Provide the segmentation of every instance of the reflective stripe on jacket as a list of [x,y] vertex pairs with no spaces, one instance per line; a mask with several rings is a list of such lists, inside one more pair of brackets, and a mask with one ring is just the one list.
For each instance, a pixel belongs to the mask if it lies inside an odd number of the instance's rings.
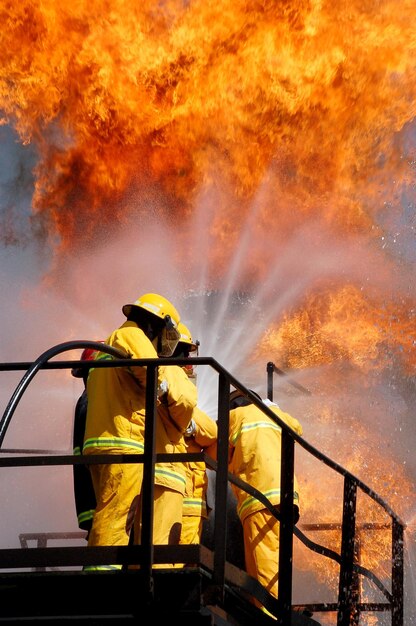
[[[206,472],[206,465],[204,461],[198,462],[188,462],[184,464],[186,475],[186,488],[183,506],[183,516],[196,516],[208,518],[208,511],[206,501],[206,496],[208,484],[208,478]],[[216,449],[217,437],[217,423],[201,410],[197,406],[192,414],[196,425],[196,431],[194,436],[186,439],[187,452],[192,453],[206,450],[211,456],[215,457],[215,453],[210,452]]]

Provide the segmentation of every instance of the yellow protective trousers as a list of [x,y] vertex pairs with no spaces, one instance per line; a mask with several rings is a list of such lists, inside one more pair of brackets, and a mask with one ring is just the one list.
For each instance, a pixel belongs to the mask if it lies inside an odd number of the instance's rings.
[[[248,574],[259,581],[267,590],[271,594],[277,598],[278,592],[279,541],[279,521],[265,508],[246,517],[243,522],[244,549],[246,570]],[[253,601],[257,606],[261,606],[257,601]]]
[[95,493],[97,497],[97,502],[94,514],[93,523],[88,540],[88,546],[95,546],[128,545],[130,534],[137,511],[142,488],[143,474],[143,464],[99,464],[97,465],[90,465],[90,469]]
[[[182,524],[182,507],[183,497],[181,493],[159,485],[154,485],[154,506],[153,529],[153,544],[160,545],[178,545],[180,537]],[[134,530],[135,543],[140,543],[141,529],[141,500],[138,511],[135,519]]]
[[[92,528],[88,538],[88,546],[123,545],[128,545],[132,527],[134,531],[134,544],[140,544],[141,514],[141,493],[143,478],[143,464],[106,464],[104,465],[91,465],[90,469],[95,490],[99,497],[95,511]],[[166,545],[178,544],[181,532],[183,494],[160,485],[154,485],[153,544]],[[171,567],[173,564],[164,564],[154,567]],[[107,566],[100,569],[108,569]]]
[[201,542],[201,538],[203,527],[204,520],[201,516],[183,515],[182,518],[182,528],[180,540],[180,544],[198,544]]

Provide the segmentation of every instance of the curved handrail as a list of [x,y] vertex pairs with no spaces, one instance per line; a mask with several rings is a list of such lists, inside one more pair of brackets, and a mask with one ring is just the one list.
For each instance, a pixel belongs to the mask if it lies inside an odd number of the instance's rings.
[[[220,372],[226,374],[232,384],[241,391],[264,413],[279,425],[283,429],[290,434],[291,438],[316,458],[341,475],[352,480],[354,484],[375,501],[396,521],[406,529],[406,525],[387,503],[374,491],[357,477],[314,447],[294,431],[282,420],[266,405],[262,402],[247,388],[242,385],[230,374],[217,363]],[[195,362],[199,359],[194,358]]]
[[118,358],[125,358],[126,355],[118,350],[101,342],[86,340],[75,340],[73,341],[65,342],[54,346],[40,355],[29,367],[18,384],[10,400],[0,421],[0,448],[2,447],[3,441],[9,424],[18,403],[25,390],[34,376],[45,363],[55,356],[63,352],[79,348],[83,349],[88,348],[96,349],[109,354]]
[[[406,529],[406,524],[381,497],[357,477],[321,452],[294,431],[267,406],[261,401],[246,387],[212,357],[193,357],[193,364],[209,365],[219,374],[224,375],[231,385],[242,392],[261,410],[284,430],[304,449],[339,474],[352,480],[354,484],[382,507],[388,514],[392,518]],[[35,374],[51,358],[62,352],[78,348],[91,347],[110,354],[118,358],[126,357],[114,348],[100,342],[90,341],[72,341],[56,345],[43,353],[32,363],[18,385],[0,421],[0,449],[3,442],[6,430],[20,397]],[[173,365],[173,358],[160,357],[155,359],[129,359],[131,365],[152,365],[156,362],[160,365]],[[109,361],[100,361],[94,364],[95,367],[113,367],[119,364]],[[187,363],[187,359],[175,359],[175,364],[182,365]],[[63,363],[58,366],[64,366],[67,364]]]
[[[195,364],[210,365],[220,376],[220,382],[223,387],[222,396],[222,411],[219,415],[225,418],[223,426],[227,423],[224,411],[225,389],[232,386],[241,391],[258,408],[271,419],[297,443],[313,456],[355,485],[354,489],[359,488],[382,507],[388,514],[394,523],[405,529],[405,524],[384,500],[368,486],[351,473],[315,448],[294,431],[273,412],[265,403],[260,400],[247,388],[243,385],[214,359],[209,357],[196,357],[192,359]],[[79,363],[80,365],[91,366],[91,362],[85,361],[77,361],[48,363],[49,359],[63,352],[79,348],[93,348],[107,353],[119,360],[101,361],[94,363],[94,367],[104,367],[125,366],[126,355],[108,345],[98,342],[86,340],[87,341],[72,341],[59,344],[46,351],[30,364],[25,374],[16,388],[0,421],[0,450],[9,424],[18,403],[27,387],[40,368],[60,368]],[[319,553],[340,563],[342,557],[335,552],[310,540],[297,528],[293,526],[292,532],[312,550]],[[184,359],[157,358],[155,359],[129,359],[129,365],[145,366],[184,364],[188,362]],[[249,485],[228,473],[228,479],[253,494],[279,519],[279,513],[263,495]],[[371,579],[391,602],[393,597],[373,573],[359,565],[353,563],[353,570]],[[1,363],[0,370],[4,369]]]
[[[228,472],[228,481],[234,484],[241,489],[261,502],[277,520],[281,520],[281,516],[278,509],[270,501],[266,496],[255,488],[230,472]],[[333,550],[313,541],[308,537],[295,525],[293,531],[294,535],[307,547],[312,551],[341,564],[341,555]],[[380,579],[368,569],[358,564],[354,564],[354,570],[372,581],[391,603],[392,596]],[[204,455],[206,464],[212,469],[216,470],[217,463],[208,456]]]

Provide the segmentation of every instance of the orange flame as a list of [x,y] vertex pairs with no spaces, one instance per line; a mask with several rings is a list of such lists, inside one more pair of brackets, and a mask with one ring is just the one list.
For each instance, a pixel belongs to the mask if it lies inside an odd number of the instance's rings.
[[401,360],[404,367],[409,368],[409,373],[416,364],[416,357],[414,347],[416,340],[416,327],[413,319],[408,316],[406,304],[385,304],[381,298],[368,299],[353,285],[345,285],[336,290],[320,292],[309,297],[301,311],[288,314],[285,320],[276,327],[270,327],[258,347],[257,359],[272,354],[274,359],[289,369],[295,369],[330,364],[340,361],[348,362],[365,373],[371,370],[384,368],[391,364],[394,357]]
[[[342,482],[333,475],[325,477],[325,473],[321,472],[314,474],[310,472],[300,484],[301,496],[301,517],[299,525],[311,539],[339,554],[341,549],[342,491]],[[346,446],[345,459],[340,459],[344,466],[348,466],[350,471],[358,477],[363,476],[368,483],[367,469],[377,467],[378,473],[371,472],[371,488],[382,497],[388,496],[388,500],[396,511],[403,507],[403,501],[411,511],[414,501],[414,486],[402,466],[389,457],[387,464],[388,451],[377,446],[372,449],[368,439],[369,434],[362,425],[354,423],[356,438],[365,437],[369,445],[366,454],[350,446]],[[357,530],[356,560],[359,564],[373,572],[388,586],[391,579],[392,529],[390,519],[383,509],[368,496],[358,489],[356,526]],[[296,567],[301,570],[313,571],[318,580],[328,586],[336,595],[339,571],[339,566],[333,561],[309,552],[299,542],[296,546]],[[374,601],[374,590],[360,577],[361,601]],[[395,477],[396,490],[392,491],[391,486],[392,473]]]
[[116,222],[123,214],[122,198],[133,189],[157,185],[175,212],[190,212],[197,188],[204,184],[210,164],[214,161],[235,196],[227,206],[227,219],[245,216],[248,202],[267,174],[275,198],[281,198],[294,215],[282,218],[274,205],[263,209],[273,222],[293,222],[317,213],[343,230],[368,230],[381,203],[377,197],[385,160],[396,183],[409,174],[401,157],[400,133],[415,115],[416,83],[414,72],[413,3],[404,1],[399,12],[394,0],[384,1],[382,11],[355,1],[343,9],[338,2],[312,3],[301,0],[279,3],[220,0],[216,3],[198,1],[142,2],[135,6],[125,0],[79,0],[57,5],[53,0],[12,3],[2,1],[3,36],[1,41],[0,106],[24,142],[36,142],[40,155],[33,206],[53,233],[58,233],[63,249],[78,245],[88,239],[98,220]]

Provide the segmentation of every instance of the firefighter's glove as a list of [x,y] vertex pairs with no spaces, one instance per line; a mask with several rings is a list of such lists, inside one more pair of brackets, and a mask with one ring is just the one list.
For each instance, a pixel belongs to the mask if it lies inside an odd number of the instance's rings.
[[192,418],[184,432],[184,436],[187,438],[190,438],[195,437],[196,431],[196,424],[194,420]]
[[166,379],[163,379],[158,387],[157,394],[157,395],[159,399],[168,392],[168,383]]

